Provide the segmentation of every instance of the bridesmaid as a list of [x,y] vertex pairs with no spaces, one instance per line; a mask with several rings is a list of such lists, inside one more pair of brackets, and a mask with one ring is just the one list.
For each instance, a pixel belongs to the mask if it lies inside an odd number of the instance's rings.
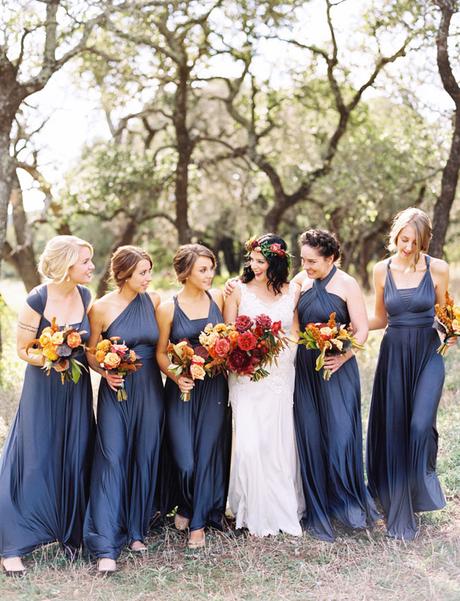
[[[90,282],[94,268],[92,261],[93,249],[89,243],[74,236],[57,236],[48,241],[39,262],[39,271],[49,281],[31,291],[19,313],[17,337],[17,350],[19,357],[28,363],[18,410],[5,445],[0,465],[0,554],[4,570],[8,575],[23,574],[25,570],[21,557],[31,552],[40,545],[58,541],[70,557],[74,557],[81,545],[83,517],[86,508],[91,458],[94,438],[94,420],[90,377],[87,371],[83,370],[78,384],[68,381],[62,384],[60,374],[53,370],[48,377],[42,370],[43,358],[26,353],[26,347],[31,340],[39,336],[44,328],[50,326],[53,316],[61,326],[70,324],[81,330],[89,331],[87,312],[92,296],[84,285]],[[79,360],[85,364],[86,360],[83,353]],[[86,343],[88,334],[81,337]]]
[[389,249],[394,253],[390,258],[377,263],[374,270],[375,300],[375,316],[370,321],[370,329],[386,328],[381,345],[374,383],[369,420],[367,451],[367,462],[370,492],[383,506],[389,536],[399,539],[412,540],[418,534],[415,512],[436,510],[445,506],[445,500],[435,471],[437,451],[436,415],[444,380],[444,361],[436,351],[441,341],[433,328],[435,303],[444,304],[449,275],[447,262],[426,255],[431,237],[431,224],[427,215],[418,208],[409,208],[396,215],[389,236]]
[[[329,381],[323,380],[323,372],[314,371],[318,352],[299,345],[297,356],[294,407],[297,440],[306,506],[303,524],[314,537],[328,541],[334,541],[333,518],[350,528],[365,528],[375,516],[367,497],[363,470],[360,383],[357,363],[352,351],[326,358],[325,366],[333,375]],[[351,324],[357,341],[364,344],[368,333],[367,315],[362,293],[355,279],[336,267],[335,263],[340,257],[340,247],[333,235],[326,231],[313,229],[301,234],[300,241],[302,264],[306,273],[296,276],[295,281],[301,284],[301,294],[298,304],[299,323],[302,330],[310,322],[327,322],[331,312],[335,312],[338,323]]]
[[88,354],[88,360],[92,368],[103,376],[99,389],[97,419],[97,438],[92,472],[90,498],[84,525],[84,542],[90,553],[98,558],[98,572],[112,572],[116,570],[116,560],[126,544],[133,551],[141,552],[147,550],[143,542],[155,511],[154,501],[164,409],[163,386],[155,354],[158,337],[156,310],[160,302],[158,294],[146,291],[151,281],[152,260],[146,252],[136,246],[121,246],[111,258],[111,272],[118,289],[109,293],[94,303],[90,313],[91,331],[90,346],[95,346],[101,334],[105,338],[118,335],[141,358],[142,368],[126,377],[127,401],[117,401],[116,391],[123,379],[101,369],[92,354]]
[[[231,414],[228,405],[228,389],[224,375],[194,381],[184,376],[177,377],[168,371],[167,345],[169,341],[176,343],[185,338],[194,346],[199,344],[198,338],[200,333],[208,323],[216,324],[223,321],[222,313],[223,297],[219,290],[210,290],[215,272],[216,260],[214,254],[207,248],[199,244],[187,244],[179,248],[174,258],[174,267],[179,281],[183,286],[173,300],[162,304],[158,312],[160,335],[157,351],[158,362],[162,370],[168,377],[166,383],[166,442],[171,459],[178,507],[175,519],[175,526],[182,531],[190,527],[189,548],[199,548],[205,545],[205,525],[221,528],[227,497],[231,436]],[[191,392],[190,400],[185,402],[180,399],[180,392]]]

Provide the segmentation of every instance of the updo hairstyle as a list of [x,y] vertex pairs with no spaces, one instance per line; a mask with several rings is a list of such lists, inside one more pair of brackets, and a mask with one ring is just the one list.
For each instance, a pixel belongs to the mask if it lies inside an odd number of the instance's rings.
[[111,279],[114,281],[118,288],[122,288],[123,284],[132,276],[139,262],[146,259],[150,264],[151,269],[153,266],[153,262],[149,254],[141,248],[133,245],[125,245],[119,247],[112,256],[111,261]]
[[178,281],[183,285],[191,272],[195,263],[199,257],[205,257],[211,260],[213,268],[215,268],[217,263],[215,255],[210,249],[203,245],[195,243],[186,244],[179,247],[173,259],[173,265]]
[[302,246],[306,245],[316,249],[321,256],[327,258],[332,256],[335,263],[340,257],[340,245],[334,234],[326,230],[318,229],[310,229],[299,236],[299,245]]
[[39,259],[38,268],[39,273],[44,277],[56,283],[60,283],[66,280],[70,268],[77,263],[81,246],[88,248],[92,257],[94,253],[93,247],[86,241],[78,237],[70,235],[59,235],[50,239],[47,243]]

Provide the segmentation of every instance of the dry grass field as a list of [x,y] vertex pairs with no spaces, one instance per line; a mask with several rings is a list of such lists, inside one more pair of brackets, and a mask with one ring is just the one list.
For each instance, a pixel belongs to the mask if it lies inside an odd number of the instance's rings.
[[[97,576],[95,565],[83,559],[69,563],[56,544],[42,548],[26,559],[28,575],[21,579],[9,579],[0,573],[0,600],[5,601],[85,600],[90,601],[189,601],[208,600],[219,601],[324,600],[343,601],[417,600],[460,601],[460,349],[456,349],[446,358],[447,378],[438,418],[440,441],[438,469],[448,501],[443,511],[421,515],[420,535],[414,542],[406,544],[386,538],[383,524],[368,532],[340,532],[335,544],[319,542],[308,536],[297,538],[283,535],[261,539],[234,535],[230,529],[227,533],[210,532],[206,551],[195,553],[185,550],[185,536],[167,525],[151,534],[148,540],[148,552],[141,558],[127,551],[120,559],[118,573],[109,578]],[[6,359],[0,372],[3,382],[0,398],[0,448],[17,405],[23,369],[15,359],[11,336],[14,323],[14,311],[2,321],[7,338],[5,352]],[[380,334],[372,334],[365,352],[361,354],[360,363],[363,386],[363,422],[367,417],[369,399]],[[20,291],[1,289],[10,303],[16,304]],[[458,278],[452,288],[459,298],[460,288]]]

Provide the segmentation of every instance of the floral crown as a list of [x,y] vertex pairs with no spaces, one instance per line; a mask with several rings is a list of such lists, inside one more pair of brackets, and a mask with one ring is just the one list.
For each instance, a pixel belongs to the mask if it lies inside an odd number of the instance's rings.
[[289,267],[290,267],[291,255],[284,249],[282,247],[280,243],[271,243],[267,240],[260,242],[258,238],[253,237],[245,242],[245,248],[248,254],[252,251],[256,251],[259,252],[267,259],[271,257],[281,257],[286,258]]

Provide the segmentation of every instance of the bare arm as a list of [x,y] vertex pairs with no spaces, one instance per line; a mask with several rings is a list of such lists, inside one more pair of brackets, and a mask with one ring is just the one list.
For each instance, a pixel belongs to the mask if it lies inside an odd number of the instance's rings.
[[167,348],[170,340],[170,336],[174,312],[174,304],[171,300],[160,304],[157,311],[157,321],[159,328],[159,338],[157,344],[156,356],[158,364],[161,370],[167,377],[175,382],[182,392],[188,392],[193,389],[194,385],[193,380],[182,375],[178,377],[167,369],[170,364],[167,352]]
[[241,292],[239,287],[236,287],[230,295],[226,299],[223,313],[225,322],[228,323],[233,323],[236,319],[238,315],[239,304],[241,297]]
[[375,330],[385,328],[387,325],[387,314],[384,302],[384,286],[387,275],[387,266],[385,262],[380,262],[375,265],[373,274],[375,297],[375,302],[374,315],[369,320],[369,330]]
[[161,302],[161,299],[158,293],[154,292],[148,292],[149,296],[153,304],[155,311],[157,310]]
[[368,317],[363,294],[361,289],[356,281],[352,279],[349,284],[347,299],[347,306],[354,335],[358,343],[363,344],[367,339],[369,330]]
[[[431,269],[435,286],[436,303],[444,306],[446,299],[445,295],[448,290],[449,282],[449,266],[445,261],[437,259],[438,260],[432,260]],[[449,347],[458,344],[458,338],[454,336],[448,339],[446,342]],[[441,340],[443,340],[444,336],[440,336]]]
[[291,283],[293,283],[297,285],[299,289],[299,293],[305,280],[308,277],[305,271],[299,271],[294,277],[291,281]]
[[18,318],[16,343],[18,356],[23,360],[32,365],[40,367],[44,365],[44,357],[40,354],[32,352],[28,354],[26,350],[27,345],[33,340],[35,339],[40,321],[40,315],[35,311],[26,303],[20,310]]
[[297,342],[299,338],[300,328],[299,320],[298,315],[298,311],[299,310],[295,309],[290,333],[290,337],[292,340]]
[[445,304],[445,295],[448,290],[449,282],[449,266],[445,261],[437,259],[439,260],[432,260],[431,269],[435,285],[436,303],[443,305]]
[[216,289],[212,289],[208,292],[210,292],[212,298],[219,308],[221,312],[223,311],[224,303],[224,294],[220,289],[214,288]]
[[[346,289],[347,295],[346,299],[348,311],[350,316],[350,321],[354,335],[358,343],[362,344],[366,341],[368,334],[368,321],[366,308],[363,294],[356,280],[350,278],[346,283]],[[324,367],[334,373],[347,361],[354,356],[353,350],[349,349],[346,353],[337,355],[327,356],[324,363]]]
[[224,287],[223,294],[225,299],[229,296],[230,296],[233,291],[237,285],[239,279],[238,277],[234,277],[229,279],[225,282]]

